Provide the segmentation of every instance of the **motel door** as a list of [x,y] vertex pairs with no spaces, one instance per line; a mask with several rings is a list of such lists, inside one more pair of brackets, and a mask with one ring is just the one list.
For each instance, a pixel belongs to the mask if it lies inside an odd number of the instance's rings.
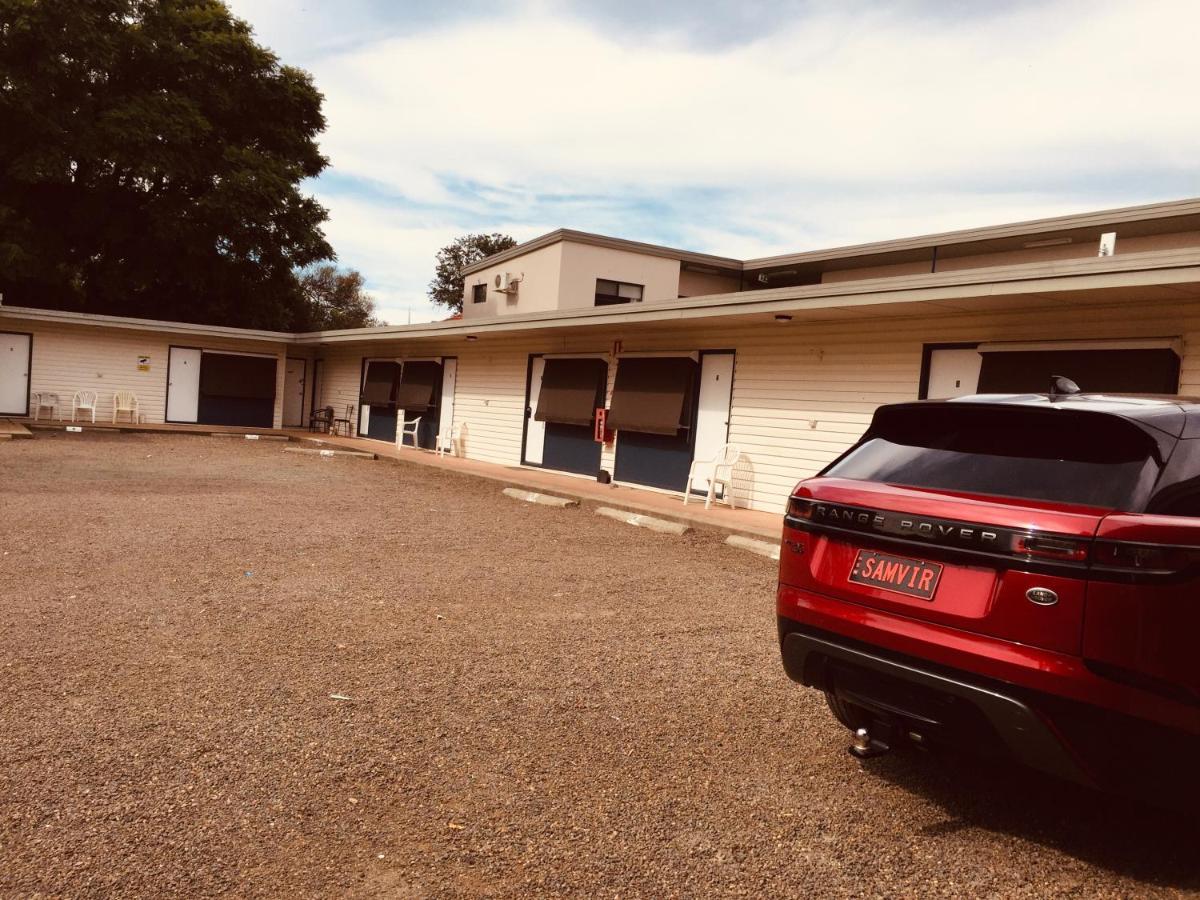
[[659,357],[624,357],[619,360],[608,423],[617,433],[614,477],[617,481],[681,492],[685,489],[695,443],[698,363],[691,355]]
[[541,356],[531,356],[529,363],[529,373],[525,414],[526,414],[525,437],[522,462],[529,465],[542,465],[543,457],[546,427],[545,422],[537,416],[537,405],[540,395],[545,365],[545,358]]
[[0,333],[0,415],[24,416],[28,414],[32,338],[29,334],[13,333]]
[[530,363],[529,395],[526,403],[527,420],[524,462],[555,470],[593,476],[599,472],[602,446],[594,437],[595,410],[604,405],[609,367],[602,356],[571,356],[532,357]]
[[[721,447],[728,442],[735,354],[731,352],[703,352],[701,356],[694,448],[694,460],[703,462],[713,459]],[[709,484],[707,479],[697,477],[689,487],[691,491],[707,494]]]
[[199,348],[171,346],[169,350],[166,410],[166,421],[172,423],[197,423],[199,414],[200,371],[204,352]]
[[304,423],[304,410],[305,386],[307,371],[307,360],[289,357],[286,361],[284,398],[282,422],[284,427],[301,427]]
[[454,421],[454,401],[456,390],[456,382],[458,361],[456,357],[445,357],[442,362],[442,380],[440,402],[440,407],[437,418],[437,434],[443,435],[447,441],[451,438]]

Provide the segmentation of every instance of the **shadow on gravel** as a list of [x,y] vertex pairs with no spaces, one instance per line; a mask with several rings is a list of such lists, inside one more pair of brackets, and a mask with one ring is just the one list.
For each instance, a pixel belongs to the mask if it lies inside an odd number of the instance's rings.
[[1146,883],[1174,889],[1200,889],[1200,817],[1089,790],[1015,767],[954,753],[907,751],[892,754],[863,764],[868,772],[931,800],[945,810],[948,820],[922,829],[932,837],[975,828],[1004,833],[1053,848],[1094,865]]

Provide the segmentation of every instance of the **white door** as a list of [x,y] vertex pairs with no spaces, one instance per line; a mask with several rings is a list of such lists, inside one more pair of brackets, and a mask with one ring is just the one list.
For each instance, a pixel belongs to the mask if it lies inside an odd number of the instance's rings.
[[930,355],[930,364],[926,398],[931,399],[948,399],[976,393],[983,356],[974,348],[948,348],[933,350]]
[[286,360],[283,417],[283,427],[301,427],[303,423],[303,416],[305,389],[306,361],[302,359],[289,358]]
[[166,412],[167,422],[188,423],[196,423],[198,419],[199,386],[202,351],[197,348],[171,347],[169,351],[168,376],[168,392]]
[[[734,353],[712,353],[702,355],[694,453],[694,461],[706,461],[712,459],[722,445],[727,444],[734,364]],[[695,478],[691,485],[691,489],[707,493],[708,479]]]
[[31,336],[26,334],[0,333],[0,415],[24,416],[28,414]]
[[527,415],[524,463],[542,464],[545,438],[545,423],[535,420],[538,399],[542,382],[545,361],[543,357],[531,358],[529,393],[527,401]]
[[452,434],[454,418],[454,401],[457,365],[457,358],[445,358],[443,362],[443,378],[438,432],[442,440],[449,441]]

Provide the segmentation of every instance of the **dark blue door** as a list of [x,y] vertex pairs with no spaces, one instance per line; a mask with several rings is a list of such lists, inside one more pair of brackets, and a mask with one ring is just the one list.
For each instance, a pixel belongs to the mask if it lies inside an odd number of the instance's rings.
[[373,439],[390,442],[395,442],[397,429],[397,409],[393,406],[373,406],[368,406],[369,412],[365,436]]
[[687,481],[687,476],[692,460],[691,429],[680,429],[676,435],[665,435],[623,430],[619,432],[615,463],[615,479],[622,482],[639,484],[674,491],[683,491]]
[[593,427],[551,422],[546,422],[542,466],[546,468],[592,476],[596,475],[600,468],[601,444],[595,440]]

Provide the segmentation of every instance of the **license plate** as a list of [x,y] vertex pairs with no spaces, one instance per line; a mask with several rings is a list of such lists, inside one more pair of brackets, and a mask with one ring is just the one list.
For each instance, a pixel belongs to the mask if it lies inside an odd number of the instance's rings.
[[942,572],[942,565],[866,550],[859,550],[848,578],[850,582],[871,586],[926,600],[932,600]]

